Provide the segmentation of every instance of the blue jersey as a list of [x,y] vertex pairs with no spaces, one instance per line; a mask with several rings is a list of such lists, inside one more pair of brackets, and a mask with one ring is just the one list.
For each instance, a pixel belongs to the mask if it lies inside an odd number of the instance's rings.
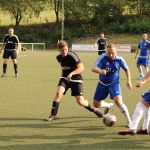
[[120,68],[121,68],[126,71],[128,68],[128,67],[125,61],[122,57],[118,56],[115,57],[115,59],[111,60],[108,58],[107,54],[104,54],[100,56],[97,60],[94,66],[99,68],[100,69],[106,69],[107,71],[106,75],[99,74],[99,79],[101,83],[105,85],[109,85],[115,82],[119,81],[120,77]]
[[140,53],[139,56],[144,57],[148,57],[149,53],[148,49],[149,47],[150,42],[147,40],[143,40],[139,42],[138,47],[140,49]]

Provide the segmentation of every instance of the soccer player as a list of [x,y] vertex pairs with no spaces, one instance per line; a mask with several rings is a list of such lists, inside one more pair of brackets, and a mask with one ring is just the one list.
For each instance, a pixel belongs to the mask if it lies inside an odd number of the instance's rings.
[[99,38],[97,40],[95,44],[96,45],[98,46],[98,55],[102,55],[101,54],[105,53],[107,45],[107,40],[104,36],[104,33],[101,33]]
[[94,113],[99,117],[103,117],[103,114],[96,108],[90,105],[88,101],[84,99],[83,94],[83,83],[81,74],[84,70],[84,68],[83,64],[79,58],[75,53],[71,52],[68,51],[68,43],[65,41],[62,40],[58,42],[57,46],[60,54],[56,57],[57,60],[61,66],[62,70],[62,75],[59,81],[56,93],[54,97],[53,104],[52,103],[51,113],[49,117],[43,120],[48,121],[50,121],[55,119],[56,117],[60,102],[63,94],[65,94],[70,87],[71,89],[71,95],[74,96],[78,104],[82,106],[88,110]]
[[138,79],[142,79],[144,76],[142,69],[142,67],[143,65],[147,73],[149,70],[148,66],[150,54],[149,50],[150,52],[150,49],[148,49],[148,46],[150,42],[147,40],[148,36],[147,33],[143,33],[142,38],[143,36],[143,40],[140,41],[138,45],[138,50],[137,48],[135,59],[137,58],[137,66],[139,73]]
[[125,61],[122,57],[118,56],[117,57],[117,52],[116,48],[114,44],[110,44],[107,46],[107,50],[106,53],[100,56],[97,60],[92,70],[94,73],[98,73],[99,75],[99,81],[97,85],[96,91],[95,91],[93,104],[96,108],[100,107],[104,107],[108,108],[107,112],[108,114],[109,109],[112,105],[112,103],[108,103],[104,101],[107,97],[109,93],[110,94],[110,98],[114,100],[115,103],[119,108],[126,118],[127,120],[127,126],[130,126],[131,121],[128,110],[126,106],[122,100],[120,82],[119,84],[120,76],[120,68],[121,68],[125,71],[127,79],[127,86],[130,90],[132,87],[132,85],[130,77],[130,71]]
[[[122,131],[118,133],[121,135],[131,134],[130,135],[137,133],[138,134],[149,134],[148,125],[149,127],[150,117],[150,89],[149,91],[143,94],[142,94],[141,98],[142,97],[139,102],[138,102],[134,111],[133,117],[132,118],[132,122],[130,128]],[[144,78],[144,79],[139,81],[136,85],[136,87],[140,87],[144,85],[150,78],[150,71],[149,71]],[[137,130],[138,125],[142,117],[143,115],[144,122],[143,120],[143,124],[141,128]]]
[[19,51],[19,41],[18,37],[14,34],[14,29],[11,25],[8,29],[8,34],[5,35],[3,40],[3,44],[1,50],[0,50],[1,52],[4,48],[3,59],[4,59],[3,64],[3,72],[2,77],[6,77],[7,63],[10,56],[14,65],[15,77],[18,77],[18,71],[17,58],[17,54]]

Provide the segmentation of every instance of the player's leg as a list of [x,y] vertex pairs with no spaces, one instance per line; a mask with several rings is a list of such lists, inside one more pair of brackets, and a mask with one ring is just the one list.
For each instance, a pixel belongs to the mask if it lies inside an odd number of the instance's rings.
[[103,113],[98,109],[94,107],[90,104],[89,103],[87,100],[85,100],[83,96],[75,96],[77,103],[81,106],[85,107],[88,111],[92,112],[97,116],[100,118],[104,117],[103,116]]
[[142,128],[137,131],[138,134],[148,134],[149,133],[148,128],[150,120],[150,97],[149,99],[150,95],[150,91],[147,92],[142,95],[142,97],[141,101],[140,101],[143,106],[143,119],[144,119],[143,123]]
[[123,103],[121,93],[121,88],[119,82],[115,82],[117,83],[114,83],[109,86],[110,98],[114,100],[115,103],[123,114],[127,120],[127,126],[129,126],[131,122],[130,116],[128,110],[127,106]]
[[123,103],[122,98],[122,96],[118,95],[120,96],[115,96],[113,99],[115,103],[118,107],[122,113],[125,117],[127,121],[127,126],[130,127],[131,121],[131,120],[127,106]]
[[53,104],[52,102],[51,112],[48,118],[44,119],[46,121],[50,121],[54,120],[57,114],[61,98],[63,94],[65,94],[69,87],[69,84],[67,80],[62,78],[59,80],[59,81],[55,96],[54,97]]
[[108,95],[108,87],[103,85],[100,83],[98,83],[94,96],[94,100],[93,103],[94,107],[98,108],[101,107],[106,107],[105,112],[104,110],[104,114],[106,114],[110,111],[109,110],[113,105],[113,103],[109,103],[104,101],[104,99],[106,99]]
[[56,94],[55,94],[51,109],[51,113],[50,113],[49,117],[44,119],[46,121],[51,121],[55,119],[57,114],[60,102],[62,96],[65,90],[66,89],[62,86],[58,86],[57,89]]
[[132,117],[132,121],[129,129],[124,130],[118,133],[121,135],[131,134],[135,134],[137,130],[138,125],[143,115],[144,107],[144,106],[141,102],[140,100],[137,104]]
[[5,58],[3,62],[3,72],[2,77],[6,77],[7,64],[8,60],[8,59]]
[[89,103],[88,101],[84,99],[83,94],[83,84],[81,83],[74,82],[70,82],[72,94],[72,96],[75,96],[77,103],[81,106],[82,106],[88,110],[94,113],[99,117],[103,117],[103,115],[100,110],[94,107],[90,104]]
[[14,66],[15,76],[16,77],[18,77],[18,70],[17,57],[17,52],[16,51],[12,51],[11,54],[11,58]]
[[8,60],[10,56],[10,55],[9,51],[5,50],[4,49],[3,58],[3,72],[2,77],[5,77],[6,76],[7,64]]
[[141,65],[143,60],[141,60],[143,59],[139,57],[137,60],[137,66],[139,74],[138,79],[140,79],[144,77],[144,76]]

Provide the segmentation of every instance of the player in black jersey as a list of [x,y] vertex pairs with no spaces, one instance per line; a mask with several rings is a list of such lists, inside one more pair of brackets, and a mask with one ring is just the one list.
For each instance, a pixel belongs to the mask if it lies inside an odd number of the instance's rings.
[[2,77],[5,77],[6,76],[7,64],[9,57],[11,57],[12,61],[13,61],[15,73],[15,77],[18,77],[18,71],[17,58],[17,54],[19,50],[19,40],[17,36],[15,35],[14,34],[14,29],[11,25],[8,29],[8,34],[5,35],[3,40],[3,44],[1,50],[1,52],[3,48],[4,49],[3,58],[4,59],[3,66],[3,72]]
[[90,105],[88,101],[84,99],[83,95],[82,78],[81,74],[84,70],[84,68],[83,64],[76,54],[68,51],[68,43],[62,40],[58,42],[58,47],[60,54],[56,57],[58,62],[60,63],[62,70],[62,75],[59,81],[55,97],[54,98],[53,102],[50,116],[43,120],[49,121],[54,120],[57,114],[58,109],[62,95],[66,93],[69,88],[71,88],[71,95],[75,97],[78,104],[84,107],[88,110],[95,113],[98,117],[103,117],[103,114],[96,108]]
[[104,38],[104,33],[101,33],[100,36],[101,37],[97,39],[96,43],[98,47],[98,55],[100,55],[104,53],[105,53],[107,45],[107,41],[105,37]]

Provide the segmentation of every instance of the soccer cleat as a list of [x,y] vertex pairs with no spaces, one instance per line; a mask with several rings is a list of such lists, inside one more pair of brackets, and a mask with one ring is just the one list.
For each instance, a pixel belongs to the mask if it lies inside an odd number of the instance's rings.
[[135,130],[128,129],[118,132],[119,135],[133,135],[137,132]]
[[110,109],[113,105],[113,103],[108,103],[110,104],[108,108],[107,106],[104,111],[104,114],[108,114]]
[[142,130],[142,128],[141,128],[137,130],[137,134],[149,134],[149,133],[148,129]]
[[6,74],[3,73],[1,77],[6,77]]
[[15,76],[17,79],[19,75],[17,74],[15,74]]
[[144,75],[142,74],[141,73],[138,77],[138,79],[140,79],[144,78]]
[[50,121],[55,120],[55,115],[50,115],[49,117],[44,119],[44,121]]

